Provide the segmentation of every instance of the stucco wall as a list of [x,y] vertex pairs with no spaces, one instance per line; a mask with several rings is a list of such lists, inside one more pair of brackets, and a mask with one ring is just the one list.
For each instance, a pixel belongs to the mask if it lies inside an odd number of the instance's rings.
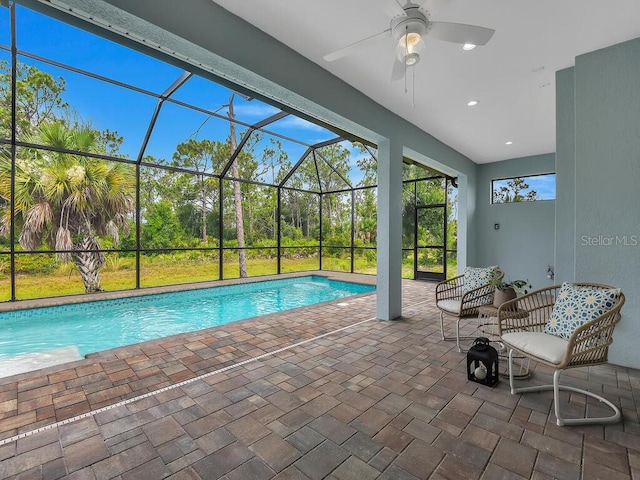
[[[476,235],[469,240],[476,243],[478,266],[491,265],[499,265],[505,272],[507,278],[529,280],[534,288],[540,288],[552,284],[552,280],[546,278],[547,266],[554,264],[555,226],[555,200],[498,204],[491,204],[491,180],[555,172],[555,154],[546,154],[503,161],[479,166],[476,203]],[[495,224],[499,224],[500,228],[496,231]]]
[[555,270],[557,282],[575,281],[575,251],[576,247],[575,236],[575,125],[574,81],[574,68],[572,67],[556,72],[556,188],[555,251]]
[[610,352],[610,360],[617,364],[640,367],[640,350],[637,346],[637,340],[640,336],[640,324],[637,320],[640,307],[640,170],[640,38],[578,57],[575,66],[575,240],[575,280],[599,282],[621,287],[628,299],[623,311],[623,318],[615,333],[615,340]]

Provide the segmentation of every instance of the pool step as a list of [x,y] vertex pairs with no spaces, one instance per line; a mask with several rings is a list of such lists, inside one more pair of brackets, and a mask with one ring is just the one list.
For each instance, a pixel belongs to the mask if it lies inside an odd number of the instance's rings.
[[46,351],[20,355],[12,357],[0,358],[0,378],[18,374],[73,361],[79,360],[85,358],[81,355],[77,346],[69,346]]

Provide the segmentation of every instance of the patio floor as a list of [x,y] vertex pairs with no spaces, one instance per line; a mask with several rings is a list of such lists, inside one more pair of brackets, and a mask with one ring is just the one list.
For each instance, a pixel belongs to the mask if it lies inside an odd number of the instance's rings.
[[[375,321],[375,293],[104,352],[76,362],[0,380],[0,478],[147,479],[359,479],[520,479],[640,479],[639,371],[610,365],[567,372],[563,377],[569,383],[597,390],[623,409],[624,422],[609,426],[556,427],[551,392],[512,397],[504,380],[493,389],[466,380],[465,355],[457,352],[454,342],[441,341],[438,314],[434,306],[434,283],[403,281],[403,319],[391,322]],[[584,397],[565,395],[564,411],[579,414],[585,407]],[[535,367],[534,381],[548,381],[551,373],[542,366]],[[588,401],[587,408],[595,414],[601,407]],[[464,327],[470,334],[475,326],[471,321]]]

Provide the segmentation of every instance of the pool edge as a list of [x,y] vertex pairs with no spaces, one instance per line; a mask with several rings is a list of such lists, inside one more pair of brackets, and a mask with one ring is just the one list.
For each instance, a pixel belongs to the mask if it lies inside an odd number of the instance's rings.
[[222,286],[234,285],[264,281],[312,276],[319,276],[332,280],[336,280],[367,285],[377,285],[377,279],[376,275],[331,271],[311,270],[306,271],[231,279],[202,282],[177,284],[172,285],[113,291],[97,292],[86,294],[66,295],[62,296],[20,300],[0,303],[0,313],[12,311],[83,303],[159,294],[203,289]]

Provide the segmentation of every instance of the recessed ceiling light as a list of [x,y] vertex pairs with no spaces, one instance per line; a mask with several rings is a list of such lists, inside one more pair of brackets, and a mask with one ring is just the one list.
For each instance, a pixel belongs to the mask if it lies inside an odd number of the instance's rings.
[[468,106],[474,106],[478,104],[478,101],[474,100],[472,100],[467,103]]
[[468,51],[472,50],[477,47],[476,46],[475,44],[467,43],[463,45],[462,49],[466,51]]
[[505,142],[505,145],[512,145],[513,143],[512,141],[509,141]]

